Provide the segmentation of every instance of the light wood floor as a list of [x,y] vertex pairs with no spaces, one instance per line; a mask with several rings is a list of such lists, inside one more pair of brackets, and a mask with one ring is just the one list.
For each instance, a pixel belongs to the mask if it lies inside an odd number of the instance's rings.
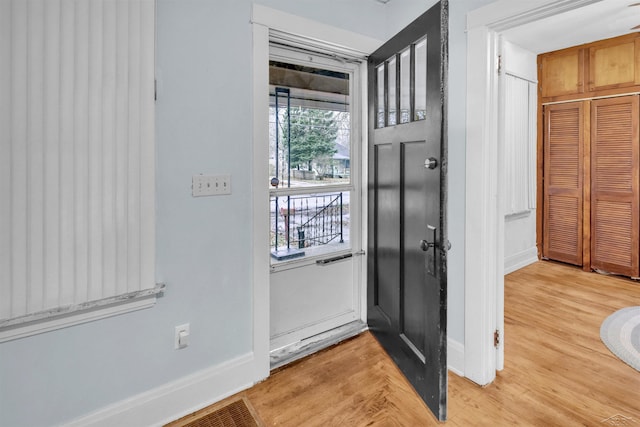
[[[579,269],[551,262],[539,262],[507,276],[505,282],[505,370],[498,373],[496,381],[483,389],[453,374],[449,374],[449,426],[579,426],[640,425],[640,373],[614,357],[600,341],[599,330],[602,321],[615,310],[640,303],[640,284],[625,279],[583,272]],[[248,399],[267,426],[428,426],[439,425],[369,332],[278,370],[265,381],[240,394]]]

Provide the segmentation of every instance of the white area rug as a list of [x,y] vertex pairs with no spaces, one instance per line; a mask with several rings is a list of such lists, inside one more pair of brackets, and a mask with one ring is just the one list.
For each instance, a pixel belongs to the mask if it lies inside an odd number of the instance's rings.
[[602,340],[609,350],[626,363],[640,372],[640,306],[635,306],[622,309],[615,312],[605,319],[600,330],[600,335]]

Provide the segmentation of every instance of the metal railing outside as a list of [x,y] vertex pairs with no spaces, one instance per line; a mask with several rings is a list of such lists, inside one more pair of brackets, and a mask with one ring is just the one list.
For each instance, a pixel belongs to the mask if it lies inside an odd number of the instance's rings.
[[300,249],[328,244],[334,242],[344,243],[345,239],[345,229],[348,225],[347,221],[349,210],[348,199],[343,192],[329,194],[290,196],[272,196],[271,201],[271,250],[292,249]]

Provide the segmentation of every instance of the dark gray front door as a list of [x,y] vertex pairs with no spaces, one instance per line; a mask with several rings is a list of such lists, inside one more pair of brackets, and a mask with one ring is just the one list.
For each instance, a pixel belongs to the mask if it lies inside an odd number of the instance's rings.
[[446,90],[448,1],[440,1],[369,57],[369,156],[368,307],[368,326],[439,420],[445,420],[447,403],[446,318],[447,297],[446,258],[448,243],[446,229]]

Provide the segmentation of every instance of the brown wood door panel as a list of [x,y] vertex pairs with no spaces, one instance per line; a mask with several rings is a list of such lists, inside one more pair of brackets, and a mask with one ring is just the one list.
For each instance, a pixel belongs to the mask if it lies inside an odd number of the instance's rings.
[[545,250],[547,258],[579,265],[581,264],[582,235],[581,234],[581,216],[582,204],[580,198],[573,196],[553,195],[549,195],[546,205],[550,207],[547,211],[547,216],[546,241]]
[[638,169],[640,164],[638,123],[639,119],[639,103],[637,95],[592,101],[591,118],[591,267],[613,273],[636,277],[640,276],[639,252],[640,248],[639,238],[640,224],[639,206],[640,186]]
[[542,97],[550,97],[583,93],[584,91],[584,50],[580,49],[570,49],[541,55],[539,64],[540,70],[540,77]]
[[594,259],[591,267],[604,271],[637,277],[637,249],[633,249],[637,243],[633,238],[632,233],[634,218],[632,201],[624,202],[599,198],[593,203],[592,214],[597,224],[593,231]]
[[582,266],[583,238],[583,188],[584,162],[583,158],[584,148],[584,101],[545,106],[544,163],[544,209],[543,232],[543,257]]
[[630,39],[626,36],[624,40],[616,39],[595,43],[589,50],[589,91],[595,91],[633,86],[640,84],[640,69],[639,65],[640,39]]

